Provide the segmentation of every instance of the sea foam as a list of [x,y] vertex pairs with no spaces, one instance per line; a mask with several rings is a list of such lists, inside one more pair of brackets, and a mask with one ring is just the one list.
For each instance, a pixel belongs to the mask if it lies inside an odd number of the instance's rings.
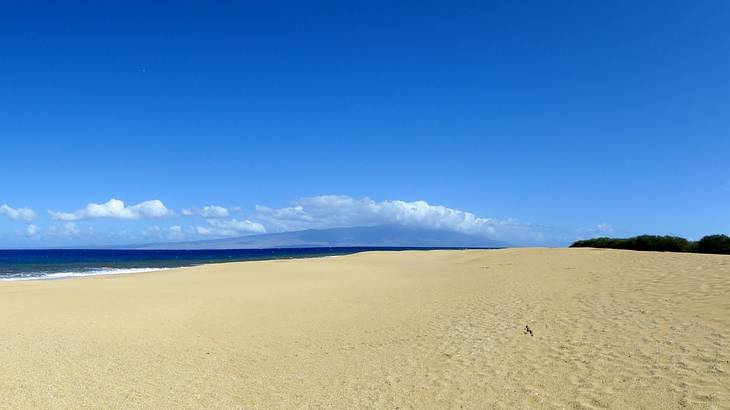
[[168,270],[172,268],[100,268],[87,271],[50,272],[35,272],[26,274],[22,273],[16,274],[12,276],[0,277],[0,281],[17,281],[40,280],[45,280],[60,279],[78,277],[98,276],[105,275],[113,275],[133,273],[141,273]]

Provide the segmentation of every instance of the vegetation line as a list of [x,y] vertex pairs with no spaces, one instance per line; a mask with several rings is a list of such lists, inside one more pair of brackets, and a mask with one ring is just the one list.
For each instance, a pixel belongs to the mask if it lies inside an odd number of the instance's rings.
[[625,238],[613,238],[603,237],[577,241],[569,247],[582,247],[605,248],[645,251],[684,252],[714,254],[730,254],[730,238],[726,235],[712,235],[706,236],[697,241],[690,241],[684,238],[673,236],[640,235],[640,236]]

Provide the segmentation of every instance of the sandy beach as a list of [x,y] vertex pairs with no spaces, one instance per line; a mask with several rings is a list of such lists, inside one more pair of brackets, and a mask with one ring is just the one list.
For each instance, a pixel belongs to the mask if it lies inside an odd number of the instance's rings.
[[230,263],[148,273],[75,279],[0,283],[0,407],[8,408],[124,407],[129,408],[542,408],[730,408],[730,256],[657,253],[587,249],[508,249],[504,250],[373,252],[333,258]]

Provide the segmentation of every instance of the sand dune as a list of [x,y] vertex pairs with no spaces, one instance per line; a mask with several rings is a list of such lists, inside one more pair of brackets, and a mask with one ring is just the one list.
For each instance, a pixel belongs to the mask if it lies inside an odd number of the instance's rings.
[[680,408],[730,408],[730,257],[584,249],[517,249],[480,251],[378,252],[335,258],[235,263],[141,274],[67,280],[0,283],[0,407],[291,408]]

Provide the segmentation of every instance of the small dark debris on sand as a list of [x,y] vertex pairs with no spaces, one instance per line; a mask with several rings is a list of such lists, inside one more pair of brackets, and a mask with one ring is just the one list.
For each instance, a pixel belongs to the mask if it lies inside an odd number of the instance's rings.
[[530,336],[534,336],[533,331],[528,327],[530,326],[526,325],[524,330],[524,334],[529,334]]

